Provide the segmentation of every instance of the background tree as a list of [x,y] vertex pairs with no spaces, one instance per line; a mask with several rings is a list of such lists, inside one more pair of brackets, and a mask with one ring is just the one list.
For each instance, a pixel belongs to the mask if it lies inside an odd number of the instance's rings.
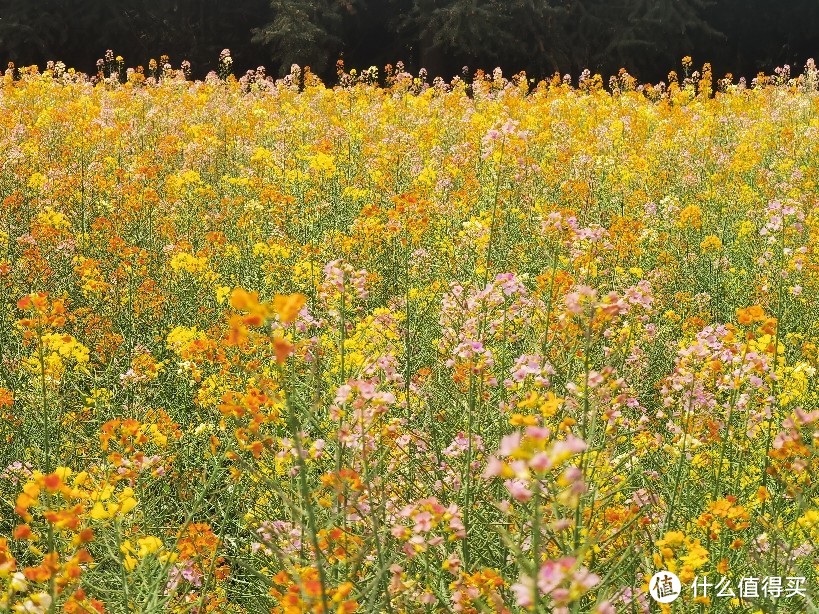
[[333,0],[272,0],[270,6],[274,18],[267,25],[253,30],[253,42],[260,43],[268,48],[281,73],[285,72],[294,63],[311,66],[314,71],[323,72],[328,70],[331,60],[338,52],[343,40],[343,17],[354,10],[352,3]]
[[291,62],[310,66],[329,83],[334,80],[334,62],[341,54],[349,67],[380,66],[402,59],[411,71],[425,66],[431,75],[453,76],[466,64],[472,69],[501,66],[507,74],[524,69],[535,78],[557,71],[576,75],[585,68],[610,75],[623,65],[641,80],[662,80],[683,55],[693,55],[696,63],[711,61],[716,77],[728,72],[749,76],[785,63],[801,67],[807,58],[819,54],[819,2],[811,0],[709,0],[117,0],[0,0],[0,61],[44,65],[46,61],[60,59],[82,71],[93,72],[96,60],[110,47],[130,65],[146,65],[148,60],[167,53],[176,67],[184,59],[191,60],[196,77],[216,68],[219,52],[226,47],[231,49],[237,73],[264,64],[274,72],[288,72]]
[[650,70],[659,64],[674,65],[684,56],[694,52],[698,48],[697,41],[707,37],[715,41],[724,38],[723,34],[708,23],[704,17],[705,11],[713,2],[705,0],[630,0],[619,5],[609,5],[610,18],[616,20],[617,27],[610,30],[606,46],[595,51],[597,62],[610,68],[615,63],[623,67],[626,59],[632,60],[629,64],[629,70]]

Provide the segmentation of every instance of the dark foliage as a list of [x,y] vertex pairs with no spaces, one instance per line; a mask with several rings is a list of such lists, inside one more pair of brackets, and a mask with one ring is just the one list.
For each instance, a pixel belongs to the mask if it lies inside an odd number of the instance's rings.
[[576,76],[584,68],[610,75],[623,65],[642,80],[660,80],[688,53],[698,62],[711,61],[718,76],[728,71],[748,76],[784,63],[799,66],[819,50],[819,3],[814,0],[545,0],[119,0],[0,0],[0,58],[22,65],[60,60],[83,71],[93,71],[96,59],[109,47],[125,57],[128,65],[147,65],[149,59],[167,53],[176,67],[184,58],[190,60],[198,77],[215,68],[221,48],[231,48],[238,72],[263,64],[282,75],[294,63],[308,65],[331,82],[336,58],[343,57],[348,67],[378,65],[404,60],[409,68],[426,67],[431,75],[453,76],[465,65],[490,69],[499,64],[507,73],[525,69],[533,77],[568,71]]

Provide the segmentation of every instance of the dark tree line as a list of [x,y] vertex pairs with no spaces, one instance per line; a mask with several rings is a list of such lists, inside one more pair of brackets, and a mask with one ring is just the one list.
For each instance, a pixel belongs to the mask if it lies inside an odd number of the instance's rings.
[[466,65],[473,69],[500,66],[508,73],[523,70],[535,77],[560,72],[576,75],[585,68],[610,75],[622,66],[643,80],[661,80],[683,55],[693,55],[696,62],[711,61],[717,77],[727,72],[749,76],[785,63],[798,67],[819,51],[819,0],[105,0],[0,0],[0,60],[14,61],[18,66],[60,60],[85,72],[93,72],[96,60],[110,47],[130,65],[147,65],[148,60],[167,53],[176,67],[184,58],[191,61],[196,77],[216,68],[220,50],[230,47],[237,72],[264,64],[270,72],[286,73],[292,63],[309,66],[327,80],[332,81],[335,61],[341,56],[348,67],[380,66],[402,59],[409,68],[426,67],[430,75],[454,76]]

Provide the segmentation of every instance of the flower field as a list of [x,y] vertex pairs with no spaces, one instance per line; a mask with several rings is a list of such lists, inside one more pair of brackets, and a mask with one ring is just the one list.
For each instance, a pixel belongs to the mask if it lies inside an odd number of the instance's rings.
[[[811,61],[797,78],[784,69],[747,83],[691,71],[689,60],[665,85],[639,86],[624,70],[606,86],[585,72],[579,83],[479,73],[471,83],[426,81],[392,69],[383,88],[372,84],[374,73],[340,72],[340,87],[325,86],[305,70],[277,82],[260,74],[191,83],[181,71],[92,82],[73,72],[25,69],[16,81],[7,73],[0,95],[0,612],[473,613],[812,612],[817,588],[819,398],[815,389],[819,344],[819,74]],[[679,600],[660,605],[650,596],[650,578],[665,569],[683,583]]]

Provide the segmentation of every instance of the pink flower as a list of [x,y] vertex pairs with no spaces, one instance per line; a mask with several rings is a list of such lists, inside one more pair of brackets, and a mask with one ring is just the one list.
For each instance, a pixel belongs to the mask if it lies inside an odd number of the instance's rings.
[[565,557],[555,561],[547,561],[539,568],[537,586],[542,594],[549,594],[557,588],[566,576],[568,571],[574,566],[576,560],[572,557]]
[[551,434],[550,428],[534,426],[529,426],[526,430],[526,436],[537,441],[543,441],[549,438]]
[[418,514],[414,517],[415,523],[414,532],[427,532],[431,530],[432,526],[431,522],[432,516],[429,512],[424,511]]
[[569,458],[586,450],[587,444],[581,439],[569,433],[566,439],[555,442],[551,450],[551,456],[554,463],[558,464]]
[[519,449],[521,440],[521,433],[517,431],[508,435],[504,436],[501,440],[498,452],[499,456],[509,456]]
[[564,297],[564,301],[568,312],[578,315],[583,313],[583,306],[581,305],[579,293],[575,292],[571,292]]
[[529,462],[529,466],[536,471],[541,472],[545,471],[552,466],[552,462],[549,456],[544,452],[537,452]]
[[487,464],[482,476],[485,479],[490,479],[499,475],[501,475],[504,465],[504,463],[494,456],[490,456],[488,460],[487,459]]
[[603,383],[604,379],[602,375],[598,372],[593,370],[588,373],[588,381],[589,387],[594,388]]
[[590,572],[585,568],[580,568],[574,573],[573,581],[578,584],[586,590],[588,590],[598,584],[601,579],[598,575]]
[[534,581],[528,576],[522,576],[519,581],[511,586],[510,589],[515,596],[518,605],[523,608],[528,608],[532,606],[534,602]]
[[565,469],[563,473],[563,481],[570,483],[577,483],[582,477],[582,471],[578,467],[574,466],[570,466]]
[[595,606],[594,614],[617,614],[616,610],[612,604],[608,601],[603,601]]
[[529,501],[533,495],[532,493],[521,480],[506,480],[504,484],[512,497],[518,501],[524,503]]

